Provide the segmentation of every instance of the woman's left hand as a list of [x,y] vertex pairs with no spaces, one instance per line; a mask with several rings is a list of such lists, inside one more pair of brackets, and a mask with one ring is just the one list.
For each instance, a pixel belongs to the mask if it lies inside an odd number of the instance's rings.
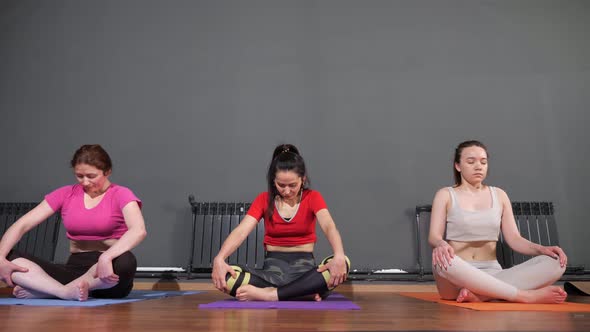
[[560,247],[556,246],[541,246],[539,250],[540,254],[549,256],[554,258],[559,259],[560,265],[561,267],[565,267],[567,264],[567,257],[565,253]]
[[329,262],[322,266],[317,269],[317,272],[323,272],[329,269],[330,275],[330,279],[328,283],[328,288],[332,288],[337,286],[342,283],[346,280],[347,276],[346,269],[347,271],[346,262],[344,256],[334,256]]
[[109,284],[117,284],[119,281],[119,276],[115,274],[113,269],[112,260],[105,258],[104,259],[102,255],[98,260],[95,277],[97,277],[103,282]]

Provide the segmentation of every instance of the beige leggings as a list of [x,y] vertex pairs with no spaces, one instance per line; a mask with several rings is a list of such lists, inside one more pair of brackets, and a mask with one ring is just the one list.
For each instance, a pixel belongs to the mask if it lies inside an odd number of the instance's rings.
[[565,273],[565,267],[560,266],[559,260],[544,255],[538,256],[518,265],[503,270],[497,261],[466,261],[455,255],[451,261],[451,265],[445,270],[437,266],[433,267],[433,272],[441,299],[453,300],[457,298],[460,289],[465,288],[476,294],[485,296],[495,299],[501,299],[509,301],[513,301],[516,297],[518,290],[538,289],[553,284]]

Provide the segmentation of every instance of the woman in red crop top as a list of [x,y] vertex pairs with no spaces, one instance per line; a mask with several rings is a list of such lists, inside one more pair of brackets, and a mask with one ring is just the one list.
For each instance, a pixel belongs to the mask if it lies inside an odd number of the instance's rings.
[[[499,299],[515,302],[538,303],[560,303],[565,301],[567,295],[563,289],[557,286],[551,286],[564,274],[567,257],[562,249],[556,246],[547,247],[530,242],[521,236],[517,227],[509,198],[503,190],[483,184],[487,174],[488,164],[487,148],[479,141],[466,141],[457,146],[453,166],[456,186],[441,189],[436,193],[432,206],[429,238],[429,242],[433,249],[432,255],[433,271],[439,293],[441,298],[461,302],[475,302]],[[521,264],[503,270],[496,258],[496,246],[500,230],[508,245],[517,252],[535,257]],[[446,240],[443,238],[446,229]]]
[[[14,286],[13,295],[19,298],[56,298],[84,301],[89,297],[110,298],[121,298],[127,296],[133,287],[133,280],[137,265],[135,256],[129,251],[139,244],[146,236],[144,221],[141,211],[141,201],[127,188],[109,182],[112,166],[110,157],[100,145],[83,145],[75,153],[71,162],[78,184],[61,187],[46,196],[41,203],[14,223],[6,232],[0,242],[0,278],[10,286]],[[54,264],[11,249],[25,233],[45,220],[59,210],[70,242],[70,256],[66,264]]]
[[[345,255],[340,235],[328,210],[325,201],[319,192],[308,189],[308,179],[304,161],[296,147],[287,143],[275,148],[267,175],[268,191],[257,196],[246,215],[235,230],[228,236],[214,260],[212,278],[216,288],[241,300],[259,300],[268,301],[285,300],[309,296],[319,301],[329,295],[329,291],[346,280],[351,263]],[[244,267],[227,265],[226,260],[241,244],[263,217],[265,225],[265,233],[264,242],[266,253],[263,270],[251,270]],[[316,239],[315,228],[316,219],[332,247],[334,254],[316,265],[313,254]]]

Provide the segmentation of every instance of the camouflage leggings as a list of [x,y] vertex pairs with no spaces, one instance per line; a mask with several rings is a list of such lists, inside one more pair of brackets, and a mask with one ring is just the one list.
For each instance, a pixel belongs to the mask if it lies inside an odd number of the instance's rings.
[[297,279],[310,270],[317,268],[313,253],[303,252],[266,252],[263,268],[261,269],[253,269],[241,267],[242,269],[270,283],[275,287],[279,287],[288,284]]

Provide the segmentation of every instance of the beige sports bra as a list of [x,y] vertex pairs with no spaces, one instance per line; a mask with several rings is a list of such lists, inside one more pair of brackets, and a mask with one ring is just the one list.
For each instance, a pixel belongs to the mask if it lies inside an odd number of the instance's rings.
[[449,240],[465,242],[482,241],[498,241],[500,230],[502,212],[502,208],[498,200],[495,187],[488,186],[491,192],[492,198],[492,207],[488,209],[473,211],[464,210],[459,205],[455,191],[452,187],[448,187],[451,197],[452,202],[451,207],[447,214],[446,239]]

